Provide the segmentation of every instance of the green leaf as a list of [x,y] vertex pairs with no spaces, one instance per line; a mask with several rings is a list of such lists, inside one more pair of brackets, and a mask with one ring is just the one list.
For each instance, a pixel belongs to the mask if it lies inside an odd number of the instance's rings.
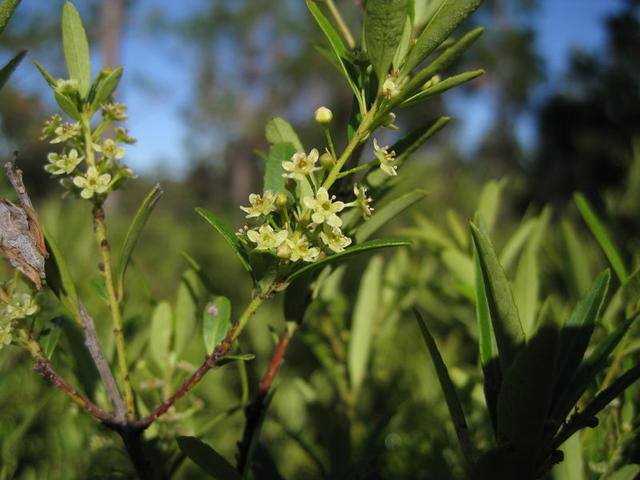
[[224,339],[228,331],[232,328],[231,313],[231,303],[228,298],[221,296],[206,304],[203,314],[203,336],[205,347],[207,354],[211,354],[216,346]]
[[520,224],[518,228],[510,238],[500,252],[499,260],[504,269],[508,271],[516,259],[519,253],[527,242],[531,235],[537,224],[537,218],[532,218]]
[[590,286],[592,275],[589,268],[589,262],[585,260],[589,257],[582,241],[578,239],[575,229],[568,221],[564,220],[561,224],[562,233],[567,255],[569,266],[565,271],[571,275],[570,282],[576,296],[581,296],[587,291]]
[[207,473],[217,480],[242,480],[241,476],[237,471],[226,459],[207,444],[195,437],[183,436],[179,436],[177,439],[178,446],[182,452]]
[[87,37],[80,16],[78,12],[72,3],[66,2],[63,7],[62,18],[62,35],[64,55],[69,75],[71,79],[77,80],[80,94],[84,99],[88,94],[91,82],[91,67]]
[[405,107],[413,105],[430,97],[441,94],[450,89],[458,86],[474,79],[484,74],[484,70],[481,69],[467,72],[449,77],[439,82],[434,85],[419,92],[405,100],[401,105],[401,107]]
[[[597,374],[606,367],[609,355],[613,352],[637,317],[637,315],[621,324],[610,334],[598,343],[595,349],[588,358],[584,360],[570,382],[563,386],[562,391],[556,393],[554,400],[554,405],[550,418],[559,425],[565,419],[568,414],[595,379]],[[558,387],[562,386],[559,381],[557,383]]]
[[187,253],[182,250],[180,253],[198,277],[201,283],[206,289],[208,293],[213,293],[216,289],[208,274],[196,260]]
[[49,256],[45,262],[45,271],[47,284],[62,304],[76,321],[81,323],[78,302],[77,292],[66,263],[54,240],[44,227],[43,228],[47,249]]
[[123,70],[123,66],[119,66],[108,72],[98,84],[95,94],[91,103],[90,112],[92,113],[98,110],[101,106],[109,100],[117,87],[121,79]]
[[8,22],[14,13],[15,10],[19,4],[21,0],[3,0],[0,4],[0,34],[3,32]]
[[283,193],[288,194],[285,185],[287,179],[282,176],[285,172],[282,166],[282,161],[289,161],[296,150],[292,143],[287,142],[285,143],[276,143],[271,147],[268,158],[265,165],[265,169],[263,185],[263,191],[269,190],[274,193]]
[[465,254],[456,249],[444,249],[441,254],[441,260],[455,279],[465,286],[471,287],[474,283],[474,265],[471,259]]
[[640,465],[634,464],[630,464],[624,466],[609,476],[608,475],[607,480],[633,480],[637,478],[638,474],[640,474]]
[[61,326],[64,319],[64,317],[57,317],[50,320],[46,328],[39,335],[38,341],[43,351],[48,359],[51,359],[60,338],[62,330]]
[[103,278],[93,278],[89,283],[92,289],[98,298],[103,301],[107,305],[109,305],[109,300],[105,284]]
[[482,367],[489,365],[497,356],[494,346],[494,336],[493,327],[491,321],[491,315],[483,277],[482,268],[479,257],[478,251],[474,248],[473,254],[474,258],[475,273],[474,280],[476,296],[476,316],[478,327],[479,352]]
[[80,114],[77,107],[76,103],[71,99],[67,96],[62,94],[58,91],[54,89],[54,97],[57,103],[64,112],[70,117],[75,120],[80,120]]
[[239,355],[226,355],[219,358],[216,362],[216,366],[223,366],[227,364],[239,361],[242,362],[250,361],[255,359],[255,354],[241,354]]
[[[418,71],[404,87],[401,93],[392,99],[389,103],[385,111],[390,111],[394,109],[408,98],[415,94],[424,84],[434,76],[448,67],[481,36],[485,29],[480,27],[466,34],[457,42],[448,48],[433,61],[426,66],[423,70]],[[411,56],[413,49],[408,53]],[[405,71],[407,71],[405,64]]]
[[356,98],[360,99],[361,95],[358,89],[345,65],[345,60],[349,58],[349,54],[340,37],[331,24],[318,7],[314,1],[310,0],[306,0],[306,4],[313,17],[327,39],[335,55],[336,61],[341,66],[341,72],[351,88]]
[[[440,117],[411,132],[394,144],[389,150],[396,152],[396,163],[401,166],[407,158],[423,145],[429,139],[443,128],[452,119],[449,117]],[[390,177],[377,167],[366,174],[365,183],[372,188],[377,188],[384,184]]]
[[265,128],[265,135],[267,140],[273,145],[284,143],[289,143],[294,146],[295,152],[304,152],[304,148],[298,136],[290,123],[281,117],[275,117],[268,122]]
[[628,277],[626,269],[619,253],[613,244],[607,231],[589,204],[586,198],[581,193],[574,193],[574,201],[581,215],[606,255],[621,283],[625,283]]
[[501,203],[502,193],[506,185],[506,179],[504,178],[500,180],[493,180],[486,183],[483,188],[480,195],[477,212],[485,223],[488,232],[492,232],[499,209]]
[[51,87],[55,87],[56,85],[56,81],[50,73],[37,61],[33,60],[34,65],[35,65],[45,80],[49,85]]
[[556,390],[556,398],[560,395],[577,372],[581,363],[602,309],[610,281],[610,273],[607,269],[597,277],[589,290],[576,305],[571,315],[564,323],[562,327],[559,344],[558,372]]
[[224,222],[207,210],[198,206],[195,210],[201,216],[220,234],[232,249],[241,262],[243,266],[255,281],[255,277],[248,259],[248,256],[244,248],[234,233]]
[[458,26],[480,6],[483,0],[446,0],[441,3],[439,8],[430,19],[411,50],[408,55],[404,68],[404,72],[408,73],[415,68],[441,45]]
[[435,341],[428,328],[418,311],[414,309],[414,313],[424,339],[430,354],[441,388],[443,392],[449,413],[453,422],[458,440],[462,451],[468,464],[472,464],[472,445],[466,420],[454,386],[445,363],[444,362]]
[[622,302],[625,309],[625,316],[629,318],[640,312],[640,268],[633,272],[626,282],[621,288],[621,292]]
[[366,240],[379,229],[385,225],[391,220],[408,208],[426,196],[426,192],[423,190],[416,189],[395,199],[379,209],[367,220],[358,228],[354,236],[356,242],[361,243]]
[[492,324],[498,349],[500,362],[503,372],[507,372],[525,341],[525,337],[511,288],[504,271],[489,240],[472,222],[471,229],[475,247],[477,251],[482,273],[483,282],[487,297]]
[[124,294],[124,283],[126,271],[141,233],[150,215],[163,193],[159,183],[147,195],[138,209],[127,231],[122,248],[117,270],[116,285],[116,291],[119,299],[122,299]]
[[348,370],[352,391],[358,392],[366,375],[374,327],[377,315],[377,309],[380,296],[383,259],[379,256],[374,256],[370,261],[362,277],[354,309],[348,351]]
[[[197,330],[196,326],[200,313],[197,303],[199,297],[201,293],[198,277],[194,271],[188,270],[184,275],[177,292],[176,298],[174,324],[173,331],[175,332],[174,336],[173,351],[178,359],[180,358],[187,345],[197,334]],[[194,349],[192,346],[187,353],[191,353]]]
[[151,321],[149,347],[152,359],[156,362],[161,371],[165,371],[168,366],[171,339],[173,331],[172,332],[173,316],[171,307],[168,302],[164,301],[155,306],[152,316]]
[[341,262],[352,256],[358,255],[369,251],[378,249],[410,245],[409,241],[398,239],[376,239],[348,248],[342,252],[328,256],[320,260],[306,265],[295,271],[287,278],[286,282],[290,283],[295,279],[306,273],[310,272],[333,263]]
[[0,71],[0,90],[2,88],[10,76],[24,57],[28,51],[22,50],[5,65]]
[[558,332],[555,325],[547,324],[542,326],[523,348],[518,353],[503,379],[498,397],[497,412],[498,438],[502,438],[515,449],[518,456],[530,459],[533,464],[538,460],[538,455],[545,452],[546,445],[541,441],[545,434],[546,420],[552,400],[553,380]]
[[397,48],[394,54],[392,65],[394,71],[399,71],[403,64],[407,55],[411,41],[412,27],[412,21],[409,15],[405,20],[403,29],[401,37]]
[[564,460],[553,467],[552,472],[552,478],[555,480],[585,480],[583,455],[582,454],[582,445],[580,437],[580,432],[576,432],[576,434],[572,435],[560,448],[564,456]]
[[299,324],[303,319],[306,311],[311,301],[311,295],[310,286],[314,278],[313,272],[299,277],[288,286],[285,292],[283,305],[285,320]]
[[402,37],[407,13],[407,0],[368,0],[365,4],[364,29],[364,34],[367,52],[377,76],[380,89],[388,72]]

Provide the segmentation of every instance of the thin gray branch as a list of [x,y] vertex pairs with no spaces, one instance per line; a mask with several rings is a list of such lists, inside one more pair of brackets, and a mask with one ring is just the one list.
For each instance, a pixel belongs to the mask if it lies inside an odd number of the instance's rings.
[[112,405],[116,421],[120,422],[124,422],[125,418],[126,408],[123,400],[112,372],[101,348],[93,320],[86,311],[81,302],[79,308],[83,323],[83,327],[85,338],[85,344],[92,358],[100,376]]

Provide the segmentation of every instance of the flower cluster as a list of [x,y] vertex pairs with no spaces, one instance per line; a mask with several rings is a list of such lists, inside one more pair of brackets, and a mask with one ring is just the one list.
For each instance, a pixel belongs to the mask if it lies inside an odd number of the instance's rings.
[[[102,138],[105,131],[115,121],[123,121],[127,118],[125,105],[108,103],[101,106],[102,120],[93,130],[88,119],[83,118],[74,122],[66,122],[60,115],[56,114],[46,121],[42,130],[42,138],[47,140],[53,145],[61,145],[61,151],[49,153],[47,157],[48,163],[44,168],[50,175],[61,177],[63,186],[85,199],[100,201],[111,191],[118,187],[123,180],[133,176],[133,172],[119,161],[126,155],[126,149],[121,145],[135,143],[135,139],[131,138],[127,130],[119,125],[114,131],[114,138]],[[56,91],[72,90],[77,87],[73,82],[61,80],[56,83]]]
[[6,298],[3,291],[3,300],[6,304],[0,311],[0,348],[10,343],[13,339],[13,332],[15,321],[34,315],[39,309],[33,297],[26,293],[16,293]]
[[287,262],[313,262],[327,255],[341,252],[352,243],[352,239],[341,231],[343,224],[340,214],[346,207],[354,207],[360,209],[364,218],[368,218],[372,214],[369,204],[372,200],[366,196],[366,187],[356,185],[354,189],[355,199],[349,203],[338,200],[321,183],[327,169],[319,160],[320,156],[317,149],[312,149],[309,153],[295,152],[290,159],[282,162],[283,177],[289,180],[285,191],[275,193],[269,190],[261,194],[252,193],[249,197],[250,205],[241,207],[250,223],[238,232],[238,236],[253,250],[270,253]]

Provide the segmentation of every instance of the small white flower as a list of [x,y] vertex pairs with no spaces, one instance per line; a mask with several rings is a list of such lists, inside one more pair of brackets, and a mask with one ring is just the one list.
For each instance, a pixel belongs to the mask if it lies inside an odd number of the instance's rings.
[[82,189],[80,194],[82,198],[88,199],[92,198],[95,194],[101,194],[107,191],[108,188],[111,181],[111,175],[107,173],[101,174],[95,166],[92,166],[87,169],[85,176],[78,176],[74,177],[73,182],[77,187]]
[[388,77],[384,82],[382,88],[382,94],[386,97],[384,98],[390,99],[396,96],[400,93],[400,89],[396,82],[392,78]]
[[357,198],[348,206],[352,206],[358,208],[362,211],[362,215],[364,219],[369,218],[372,214],[373,208],[368,205],[372,202],[372,198],[366,196],[367,189],[364,185],[354,184],[354,194]]
[[379,161],[381,170],[389,176],[393,176],[397,175],[397,165],[394,164],[396,160],[394,151],[388,153],[388,146],[382,147],[379,146],[375,137],[373,141],[374,149],[374,153],[376,157]]
[[333,227],[339,227],[342,225],[342,221],[336,214],[344,209],[345,205],[342,201],[333,201],[336,196],[329,197],[328,191],[324,187],[320,187],[314,197],[310,196],[304,197],[303,201],[306,207],[312,210],[312,221],[318,224],[325,223]]
[[318,248],[312,247],[305,235],[298,231],[296,231],[287,238],[286,245],[288,252],[288,258],[293,262],[297,261],[301,259],[307,262],[312,262],[316,260],[320,252]]
[[333,251],[337,253],[342,252],[346,247],[352,243],[351,238],[345,236],[339,228],[335,227],[331,227],[325,226],[319,236],[327,247],[328,247]]
[[17,293],[12,296],[11,303],[6,306],[3,313],[6,319],[11,320],[21,319],[34,314],[38,311],[38,306],[30,295],[26,293]]
[[71,123],[65,122],[56,127],[54,131],[55,135],[56,135],[54,139],[49,142],[53,144],[65,142],[81,135],[81,128],[79,122]]
[[321,170],[321,167],[316,165],[319,157],[318,149],[313,148],[308,155],[303,152],[298,152],[293,155],[290,161],[283,161],[282,164],[283,169],[289,173],[282,174],[284,178],[290,178],[301,181],[308,175],[317,170]]
[[249,240],[256,244],[256,250],[268,250],[276,248],[284,242],[287,238],[288,234],[287,230],[282,230],[275,232],[271,226],[267,225],[263,225],[257,230],[251,230],[247,231],[247,236]]
[[266,190],[262,196],[258,194],[253,193],[249,195],[249,201],[252,206],[246,207],[242,206],[239,208],[247,213],[246,218],[258,217],[262,215],[266,216],[270,213],[276,210],[275,202],[276,196],[270,190]]
[[98,144],[94,144],[93,146],[95,150],[102,153],[104,157],[109,158],[119,159],[123,158],[126,152],[125,148],[116,144],[112,139],[107,139],[101,146]]
[[103,115],[111,118],[116,121],[122,121],[128,119],[127,110],[127,106],[123,104],[105,104],[101,106]]
[[76,149],[72,149],[69,153],[60,155],[56,153],[49,153],[47,157],[50,163],[50,164],[44,167],[46,171],[54,175],[71,174],[84,158],[83,156],[78,156],[78,153]]

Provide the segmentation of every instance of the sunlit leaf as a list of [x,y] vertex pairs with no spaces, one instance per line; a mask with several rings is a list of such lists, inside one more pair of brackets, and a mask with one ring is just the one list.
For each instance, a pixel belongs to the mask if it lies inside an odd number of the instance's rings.
[[173,332],[172,326],[173,322],[173,316],[171,307],[168,302],[163,301],[156,306],[152,314],[151,320],[149,346],[151,356],[161,370],[164,371],[168,366],[170,346],[171,339]]
[[283,193],[288,193],[285,187],[286,179],[283,175],[285,172],[281,162],[290,160],[293,154],[296,153],[296,149],[290,141],[285,143],[276,143],[271,147],[265,167],[263,186],[263,191],[269,190],[274,193],[282,192]]
[[11,59],[5,66],[0,69],[0,90],[2,88],[10,76],[17,67],[28,51],[23,50]]
[[228,298],[221,296],[206,304],[203,314],[203,338],[207,354],[211,354],[216,346],[222,341],[232,326],[231,317],[231,303]]
[[121,65],[106,74],[99,84],[97,88],[91,104],[90,111],[93,112],[97,111],[101,106],[109,100],[117,87],[122,76],[123,68]]
[[373,215],[358,228],[355,235],[356,242],[360,243],[366,240],[378,230],[385,225],[391,220],[408,208],[426,196],[426,192],[423,190],[416,189],[393,200],[375,211]]
[[7,24],[21,0],[3,0],[0,4],[0,34],[3,32]]
[[381,86],[390,67],[402,37],[407,13],[407,0],[369,0],[365,3],[364,34],[367,51],[370,60],[377,75],[379,84]]
[[275,117],[268,122],[265,128],[265,135],[267,140],[273,145],[284,143],[290,143],[294,148],[296,152],[303,152],[304,148],[298,136],[290,123],[281,117]]
[[79,14],[74,5],[68,1],[64,3],[62,15],[62,35],[64,56],[70,78],[77,80],[80,94],[83,98],[86,98],[91,84],[91,67],[87,37]]
[[484,70],[481,69],[467,72],[452,76],[440,81],[434,85],[419,92],[405,100],[402,104],[402,108],[413,105],[430,97],[441,94],[450,89],[456,87],[472,80],[484,74]]

